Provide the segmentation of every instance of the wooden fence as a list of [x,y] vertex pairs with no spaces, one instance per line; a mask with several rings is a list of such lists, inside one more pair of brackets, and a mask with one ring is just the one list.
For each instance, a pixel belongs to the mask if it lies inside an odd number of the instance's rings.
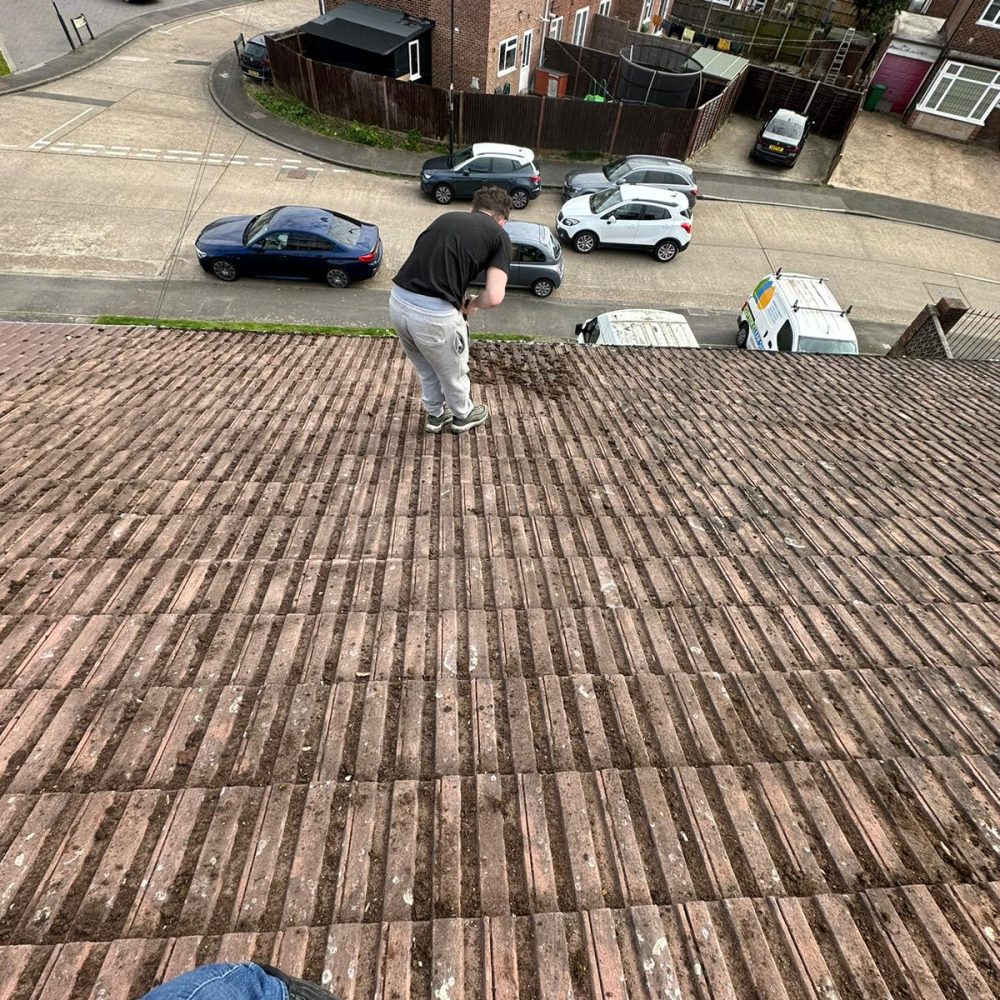
[[815,122],[813,131],[828,138],[841,140],[846,137],[864,97],[864,92],[826,84],[763,67],[750,66],[736,105],[735,111],[755,117],[766,117],[771,111],[784,108],[803,113],[808,109],[808,117]]
[[[615,155],[646,153],[684,158],[703,146],[720,126],[736,102],[743,78],[697,109],[671,108],[524,95],[499,95],[460,91],[455,94],[456,141],[460,144],[489,140],[547,150],[584,151]],[[318,112],[399,132],[415,130],[428,139],[442,140],[447,136],[447,90],[408,83],[310,60],[302,54],[298,37],[291,33],[266,39],[275,84]],[[571,76],[572,93],[587,94],[594,72],[603,70],[608,54],[549,40],[546,44],[546,63],[556,69],[565,65]],[[617,57],[612,66],[617,73]]]

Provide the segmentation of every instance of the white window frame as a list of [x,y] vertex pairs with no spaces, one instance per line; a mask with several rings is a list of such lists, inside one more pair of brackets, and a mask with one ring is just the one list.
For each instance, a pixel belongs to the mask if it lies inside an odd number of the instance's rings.
[[529,68],[531,58],[533,54],[534,29],[528,29],[522,34],[521,56],[519,61],[520,69],[523,70]]
[[557,41],[561,39],[562,32],[564,21],[564,17],[560,15],[551,18],[549,26],[548,37]]
[[[1000,101],[1000,71],[995,71],[987,67],[953,61],[947,61],[941,68],[917,105],[917,110],[934,115],[975,125],[982,125]],[[942,101],[949,95],[953,86],[958,82],[977,85],[984,89],[966,116],[938,110]],[[967,68],[993,74],[993,79],[991,83],[970,80],[961,76],[961,71]],[[978,115],[972,114],[977,106],[984,108]],[[941,83],[945,86],[938,92]],[[988,99],[992,92],[992,100]]]
[[[498,48],[497,77],[501,77],[516,71],[518,67],[517,55],[518,41],[518,36],[516,35],[500,41]],[[509,57],[509,65],[505,66],[506,57]]]
[[979,20],[976,21],[977,25],[1000,29],[1000,0],[989,0]]
[[598,7],[597,14],[604,16],[610,16],[610,12],[612,3],[612,0],[600,0]]
[[574,13],[574,17],[572,39],[572,44],[581,46],[585,43],[587,24],[590,9],[589,5],[579,9]]
[[639,22],[640,27],[644,24],[648,23],[651,19],[652,14],[653,0],[644,0]]
[[421,75],[420,64],[419,40],[411,40],[408,45],[409,79],[413,81],[419,80]]

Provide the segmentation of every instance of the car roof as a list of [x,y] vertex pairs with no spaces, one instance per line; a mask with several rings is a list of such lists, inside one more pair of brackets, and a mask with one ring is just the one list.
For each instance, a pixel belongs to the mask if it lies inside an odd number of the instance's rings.
[[601,344],[608,345],[660,347],[698,347],[698,343],[686,318],[678,313],[654,309],[635,308],[612,311],[596,317],[601,327]]
[[285,228],[302,232],[307,232],[323,235],[329,235],[329,228],[331,217],[344,218],[340,214],[327,209],[308,206],[281,206],[270,221],[270,228]]
[[637,166],[663,167],[668,166],[672,169],[682,170],[693,175],[693,168],[686,164],[681,160],[675,158],[644,154],[630,154],[624,158],[630,165]]
[[487,155],[508,156],[528,162],[534,160],[534,152],[529,148],[506,144],[485,142],[483,143],[473,143],[472,148],[473,156]]
[[552,238],[551,230],[546,226],[539,223],[523,221],[508,221],[504,228],[510,239],[515,242],[533,241],[548,246]]
[[687,208],[689,204],[687,195],[681,192],[663,189],[646,185],[623,184],[619,189],[623,200],[636,200],[662,203],[670,206]]
[[804,126],[808,119],[803,115],[787,109],[779,109],[768,119],[768,123],[775,121],[784,121]]

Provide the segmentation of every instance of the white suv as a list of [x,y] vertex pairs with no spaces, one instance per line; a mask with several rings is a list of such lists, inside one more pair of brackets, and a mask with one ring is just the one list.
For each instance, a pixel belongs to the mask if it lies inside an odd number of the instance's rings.
[[667,263],[690,244],[692,224],[689,204],[686,194],[646,186],[625,184],[619,187],[569,200],[563,206],[557,217],[557,232],[560,238],[569,242],[577,252],[588,253],[601,245],[646,249],[654,254],[656,261]]

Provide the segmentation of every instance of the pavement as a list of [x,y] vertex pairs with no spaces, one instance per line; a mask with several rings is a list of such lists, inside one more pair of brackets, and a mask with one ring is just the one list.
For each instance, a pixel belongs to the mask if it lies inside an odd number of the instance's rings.
[[[850,186],[838,189],[825,184],[795,182],[775,173],[747,175],[746,171],[728,164],[725,170],[699,168],[698,177],[704,199],[770,205],[868,217],[914,224],[1000,242],[1000,219],[977,212],[901,198],[864,189],[865,171],[852,168],[842,162],[837,168]],[[245,93],[232,52],[226,51],[215,61],[210,74],[210,92],[221,110],[236,124],[276,144],[324,162],[348,168],[401,177],[418,177],[424,155],[400,149],[377,149],[314,134],[267,114]],[[0,96],[44,86],[104,59],[148,31],[174,21],[239,5],[244,0],[196,0],[164,10],[158,7],[121,22],[83,46],[36,67],[0,79]],[[538,161],[547,187],[558,188],[567,172],[594,164],[544,159]],[[870,166],[869,175],[884,173],[884,165],[879,161]],[[996,155],[984,162],[984,170],[995,169]],[[911,144],[924,139],[908,133]]]

